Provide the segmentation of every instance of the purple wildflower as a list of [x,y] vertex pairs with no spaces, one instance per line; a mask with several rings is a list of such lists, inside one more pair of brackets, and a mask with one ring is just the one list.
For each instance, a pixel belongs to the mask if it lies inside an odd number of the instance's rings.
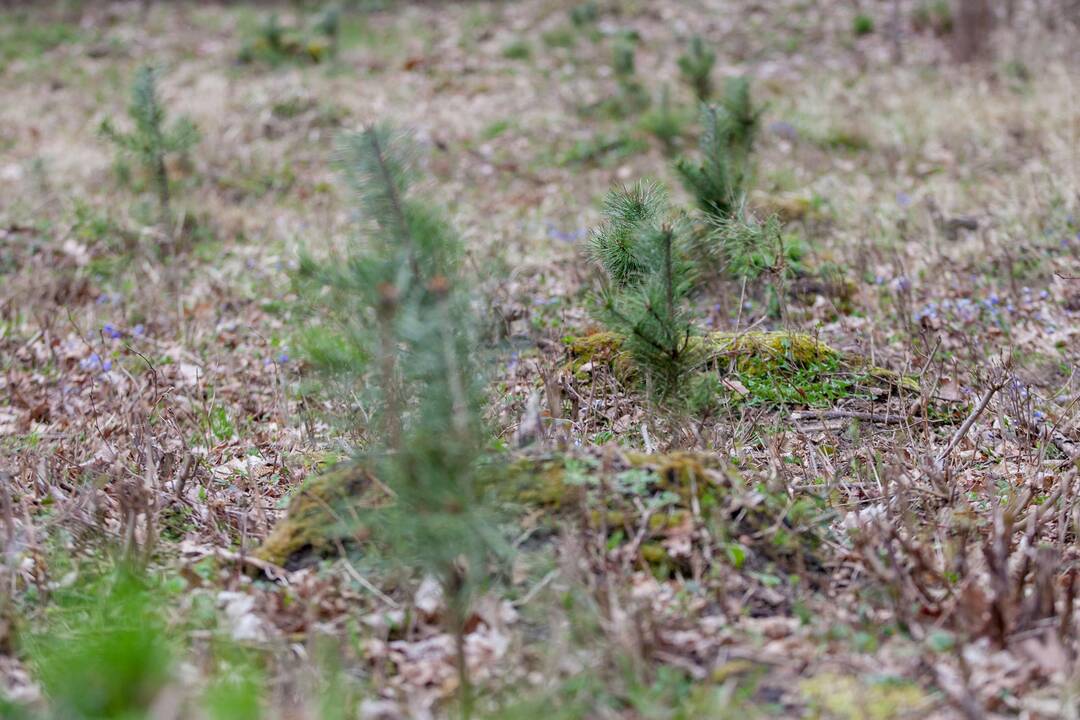
[[794,141],[798,139],[799,135],[797,128],[789,122],[780,120],[770,123],[768,127],[769,131],[780,137],[790,141]]
[[104,372],[109,372],[112,367],[112,361],[109,359],[104,359],[96,352],[80,361],[80,367],[85,370],[100,370]]
[[112,339],[119,339],[123,333],[115,326],[111,323],[105,323],[102,328],[105,335]]
[[563,242],[574,242],[581,239],[585,236],[586,231],[581,229],[569,232],[561,230],[552,223],[547,223],[546,228],[548,237]]

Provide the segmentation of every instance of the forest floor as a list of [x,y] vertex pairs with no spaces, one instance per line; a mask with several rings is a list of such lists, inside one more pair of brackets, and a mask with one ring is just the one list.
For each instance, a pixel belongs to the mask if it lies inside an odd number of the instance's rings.
[[[506,453],[559,467],[559,492],[519,514],[512,570],[476,602],[465,646],[482,717],[642,718],[749,717],[895,718],[1080,717],[1076,600],[1080,518],[1080,96],[1076,26],[1050,26],[1033,6],[995,36],[992,59],[959,65],[929,4],[791,2],[598,2],[599,16],[576,25],[564,0],[398,4],[387,10],[344,12],[337,50],[238,60],[272,12],[265,3],[60,3],[0,11],[0,471],[5,548],[0,599],[0,709],[37,713],[57,690],[42,672],[35,637],[65,632],[63,605],[120,554],[138,554],[157,580],[163,627],[174,658],[144,705],[154,717],[260,717],[221,698],[250,680],[264,697],[266,717],[440,717],[454,712],[459,680],[439,594],[423,577],[353,555],[300,564],[257,555],[303,479],[348,457],[364,428],[339,422],[350,400],[316,388],[295,338],[293,271],[300,248],[320,255],[355,236],[354,208],[333,164],[336,135],[381,120],[412,130],[423,149],[426,195],[448,209],[499,331],[489,421]],[[727,375],[727,400],[707,418],[659,418],[610,361],[572,356],[573,341],[599,328],[588,308],[600,277],[583,250],[609,188],[654,177],[683,202],[671,159],[695,153],[696,104],[675,63],[695,33],[717,50],[716,79],[747,74],[764,109],[750,207],[780,214],[808,272],[710,283],[697,298],[700,324],[716,331],[797,330],[914,382],[876,391],[830,366],[805,384]],[[97,133],[105,117],[122,124],[136,67],[159,63],[165,107],[194,121],[202,139],[171,171],[176,231],[156,227],[152,192]],[[668,153],[641,118],[613,107],[612,37],[637,31],[636,77],[656,103],[664,85],[687,126]],[[280,6],[281,25],[307,27],[318,11]]]

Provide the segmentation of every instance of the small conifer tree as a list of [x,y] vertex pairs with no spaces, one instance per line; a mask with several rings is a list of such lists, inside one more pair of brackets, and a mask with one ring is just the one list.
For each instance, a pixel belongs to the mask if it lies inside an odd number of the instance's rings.
[[472,696],[464,656],[464,635],[469,599],[484,577],[485,564],[502,546],[487,515],[477,485],[477,469],[484,443],[480,362],[473,308],[460,264],[461,242],[441,214],[409,191],[417,171],[409,139],[384,127],[370,127],[360,133],[343,136],[339,144],[340,164],[361,210],[366,250],[352,249],[346,257],[320,262],[306,256],[301,262],[297,280],[314,303],[314,326],[307,336],[309,356],[322,370],[352,380],[357,388],[368,388],[367,402],[374,425],[358,458],[393,492],[393,504],[362,519],[393,556],[439,579],[448,605],[450,630],[457,636],[463,712],[469,715]]
[[701,117],[703,129],[699,144],[699,162],[683,159],[676,163],[676,170],[684,186],[694,197],[700,210],[708,216],[719,217],[730,217],[740,204],[752,174],[751,155],[760,120],[761,110],[753,105],[750,93],[749,81],[744,78],[737,78],[728,82],[721,103],[714,105],[703,105]]
[[575,27],[583,28],[596,23],[599,18],[600,13],[599,8],[595,0],[588,0],[575,6],[570,9],[569,14],[571,21]]
[[669,87],[665,84],[661,89],[659,103],[649,112],[642,117],[641,127],[656,137],[661,143],[666,154],[673,154],[677,148],[678,143],[685,130],[686,118],[671,105]]
[[709,254],[714,262],[725,267],[730,275],[740,278],[754,279],[766,271],[775,267],[779,258],[776,251],[784,247],[781,222],[775,214],[761,220],[755,217],[743,206],[739,206],[730,217],[711,217],[712,232],[707,236],[707,248],[698,248],[705,254]]
[[716,60],[715,52],[705,44],[704,40],[699,36],[694,36],[691,40],[688,50],[678,58],[678,66],[684,79],[694,92],[699,102],[707,102],[711,96],[713,87],[711,74]]
[[100,126],[101,135],[116,145],[120,151],[133,157],[141,164],[154,184],[158,200],[161,224],[168,230],[171,226],[170,187],[166,161],[167,155],[185,153],[199,141],[198,130],[188,118],[182,117],[170,124],[166,124],[166,113],[157,91],[158,70],[150,66],[143,66],[137,72],[132,91],[128,114],[133,126],[131,130],[126,132],[117,129],[110,119],[105,119]]
[[628,116],[645,110],[651,102],[648,92],[636,76],[636,50],[639,37],[635,32],[627,31],[616,34],[612,47],[612,69],[619,86],[619,95],[612,104],[613,113],[618,116]]
[[732,77],[725,82],[724,92],[720,102],[729,119],[730,126],[729,130],[732,149],[748,159],[751,153],[760,127],[760,119],[764,111],[763,107],[758,106],[753,103],[750,80],[746,77]]
[[688,251],[688,229],[682,220],[671,215],[665,193],[655,185],[642,183],[630,189],[622,188],[609,193],[604,206],[605,222],[591,234],[591,254],[606,273],[608,281],[600,296],[599,316],[611,329],[625,337],[625,344],[645,378],[649,395],[661,405],[671,405],[681,397],[687,379],[700,362],[700,344],[692,341],[697,332],[687,301],[694,285],[696,269]]

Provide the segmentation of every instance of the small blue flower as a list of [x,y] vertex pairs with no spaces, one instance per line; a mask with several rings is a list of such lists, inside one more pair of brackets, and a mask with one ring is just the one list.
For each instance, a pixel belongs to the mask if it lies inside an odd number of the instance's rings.
[[548,237],[564,242],[573,242],[581,239],[585,236],[586,231],[581,229],[570,232],[563,231],[558,228],[552,223],[547,223],[546,228]]
[[136,336],[142,336],[145,332],[145,328],[143,324],[136,324],[132,330],[132,333]]
[[911,196],[904,192],[901,191],[896,194],[896,202],[900,207],[905,209],[911,206],[912,200]]
[[283,351],[278,357],[277,361],[282,364],[288,363],[289,359],[289,355]]
[[1041,291],[1040,290],[1039,297],[1041,300],[1045,300],[1049,298],[1049,292],[1045,289]]
[[797,128],[789,122],[780,120],[770,123],[768,127],[771,132],[781,137],[790,141],[797,140],[799,135]]
[[1035,410],[1033,413],[1033,418],[1037,423],[1041,423],[1045,421],[1045,415],[1041,411]]
[[885,284],[886,280],[885,276],[880,275],[876,275],[874,279],[874,283],[877,285],[881,285]]
[[893,281],[894,289],[898,292],[905,293],[911,290],[911,281],[905,276],[901,276]]
[[117,339],[121,337],[123,333],[118,329],[111,323],[105,323],[102,328],[103,333],[112,339]]
[[109,359],[104,359],[96,352],[80,361],[80,367],[85,370],[100,370],[104,372],[110,371],[112,367],[112,361]]

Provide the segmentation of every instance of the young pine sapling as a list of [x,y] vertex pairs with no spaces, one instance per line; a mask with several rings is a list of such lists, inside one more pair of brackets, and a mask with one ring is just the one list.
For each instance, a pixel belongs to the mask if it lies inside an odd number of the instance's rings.
[[485,441],[482,419],[481,349],[476,340],[477,319],[459,262],[463,247],[444,216],[409,191],[416,172],[411,141],[382,127],[370,127],[362,132],[344,136],[339,143],[340,161],[347,182],[355,194],[363,221],[364,251],[353,247],[346,257],[323,262],[303,257],[297,280],[304,295],[312,300],[314,311],[306,342],[313,363],[335,376],[348,380],[364,399],[372,424],[365,447],[357,448],[358,462],[372,471],[393,495],[393,503],[362,518],[374,542],[401,560],[438,579],[447,602],[450,628],[457,640],[463,714],[469,715],[472,702],[463,638],[471,595],[483,582],[485,565],[503,549],[477,486],[477,470]]
[[198,130],[188,118],[182,117],[170,124],[166,124],[166,113],[159,96],[157,88],[158,70],[149,66],[143,66],[137,72],[132,91],[128,114],[133,126],[130,131],[122,131],[116,128],[110,119],[105,119],[100,126],[101,135],[116,145],[120,151],[133,157],[141,164],[153,182],[158,200],[160,222],[167,232],[171,230],[170,185],[166,162],[167,155],[187,153],[199,140]]
[[676,150],[679,141],[685,131],[686,120],[682,113],[673,108],[670,99],[669,87],[665,84],[661,89],[659,103],[641,119],[641,127],[659,140],[666,154],[673,154]]
[[636,49],[640,38],[636,32],[625,31],[617,34],[614,38],[612,48],[612,70],[619,87],[619,95],[609,103],[613,115],[621,117],[632,115],[646,109],[651,101],[649,94],[636,76]]
[[624,344],[644,377],[648,393],[658,404],[671,406],[682,397],[688,378],[700,364],[701,343],[697,341],[698,332],[689,308],[688,298],[694,286],[695,266],[688,253],[688,229],[682,220],[671,215],[665,194],[657,186],[643,183],[631,189],[624,188],[610,192],[604,206],[605,222],[592,233],[590,254],[606,273],[608,282],[600,294],[599,316],[608,327],[625,338]]
[[719,104],[702,106],[702,134],[699,141],[699,162],[680,159],[675,168],[685,188],[694,198],[699,208],[706,216],[718,218],[730,217],[740,205],[752,175],[751,155],[760,120],[761,110],[753,105],[748,82],[744,77],[728,81],[723,98]]
[[678,58],[678,67],[683,78],[693,91],[699,102],[707,102],[711,96],[713,88],[711,75],[716,59],[715,52],[705,44],[704,40],[699,36],[694,36],[691,40],[688,50]]

